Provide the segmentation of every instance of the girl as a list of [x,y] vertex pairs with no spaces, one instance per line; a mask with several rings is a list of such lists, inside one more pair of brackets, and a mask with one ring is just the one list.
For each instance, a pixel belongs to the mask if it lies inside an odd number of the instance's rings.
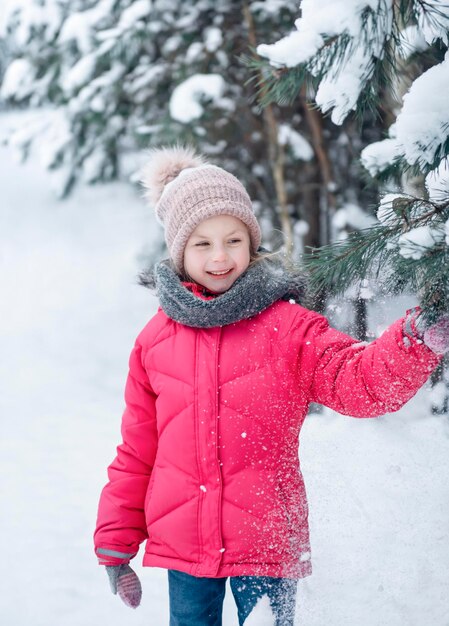
[[140,604],[141,584],[129,564],[146,538],[144,565],[168,568],[171,626],[220,626],[226,580],[229,576],[241,626],[260,598],[267,595],[278,626],[293,625],[297,579],[311,574],[307,500],[298,458],[298,436],[310,402],[321,403],[341,413],[359,417],[372,417],[397,410],[417,392],[449,347],[449,324],[446,317],[424,333],[417,326],[418,308],[392,325],[369,346],[329,327],[326,318],[294,302],[300,295],[300,285],[277,260],[259,253],[261,235],[248,194],[240,182],[227,171],[207,163],[187,148],[155,150],[142,179],[165,233],[170,259],[155,266],[154,280],[161,307],[138,336],[130,357],[122,427],[123,440],[108,471],[109,481],[101,493],[95,537],[96,554],[109,575],[112,588],[131,608]]

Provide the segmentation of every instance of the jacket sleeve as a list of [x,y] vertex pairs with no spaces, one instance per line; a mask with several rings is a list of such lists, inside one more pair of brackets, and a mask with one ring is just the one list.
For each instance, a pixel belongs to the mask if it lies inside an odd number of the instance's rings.
[[404,317],[394,323],[378,338],[370,343],[361,342],[329,326],[327,319],[319,314],[314,314],[304,335],[304,344],[303,349],[312,368],[310,375],[310,401],[322,404],[343,414],[358,417],[373,417],[399,410],[408,400],[412,398],[427,379],[441,359],[421,342],[418,337],[407,334],[404,329]]
[[108,468],[109,481],[103,489],[100,497],[96,529],[94,535],[95,551],[102,565],[116,565],[127,562],[136,555],[140,544],[147,536],[144,508],[145,497],[157,449],[157,435],[155,401],[156,397],[150,385],[143,363],[142,347],[137,340],[129,359],[129,370],[125,390],[125,408],[122,419],[121,432],[123,441],[117,448],[117,456]]

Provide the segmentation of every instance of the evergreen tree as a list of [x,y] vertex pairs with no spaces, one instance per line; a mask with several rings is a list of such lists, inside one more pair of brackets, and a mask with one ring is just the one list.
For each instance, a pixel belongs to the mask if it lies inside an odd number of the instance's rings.
[[368,108],[375,110],[389,122],[388,137],[366,147],[361,154],[363,166],[380,182],[383,195],[377,214],[378,223],[344,240],[315,251],[308,263],[312,270],[312,279],[318,288],[331,287],[333,291],[345,291],[350,283],[358,283],[374,274],[389,293],[410,289],[419,295],[427,318],[431,320],[448,309],[449,231],[449,112],[446,104],[449,96],[449,58],[447,51],[449,32],[449,5],[440,1],[422,2],[415,0],[379,1],[356,0],[352,3],[303,0],[301,17],[296,21],[296,30],[275,44],[258,46],[258,53],[271,61],[264,65],[264,101],[291,102],[306,84],[312,101],[325,113],[330,111],[333,124],[341,125],[353,111],[362,119]]
[[[64,174],[61,183],[61,195],[65,194],[77,179],[92,182],[114,178],[130,169],[126,155],[134,156],[137,149],[178,141],[190,141],[211,156],[223,154],[231,169],[239,172],[255,188],[266,175],[266,157],[252,173],[253,154],[246,154],[242,140],[251,137],[259,153],[264,142],[264,133],[259,116],[248,103],[248,94],[245,87],[246,71],[237,61],[238,54],[248,49],[248,25],[243,16],[241,3],[230,0],[217,4],[210,0],[101,0],[97,2],[86,0],[30,0],[29,4],[21,3],[4,18],[3,34],[16,57],[7,70],[0,96],[8,102],[51,107],[46,112],[43,136],[36,137],[37,127],[30,128],[29,136],[21,130],[24,151],[35,138],[46,146],[46,164]],[[279,34],[292,18],[295,4],[288,0],[278,4],[282,10],[271,25]],[[47,142],[48,135],[60,138],[51,146]],[[255,13],[265,19],[262,8]]]
[[[254,62],[263,76],[260,86],[265,102],[292,103],[306,88],[311,102],[324,113],[330,113],[333,124],[343,126],[356,117],[362,130],[367,110],[376,112],[386,128],[385,137],[365,147],[361,152],[361,162],[378,186],[380,193],[377,210],[377,223],[347,238],[313,250],[306,260],[316,290],[328,289],[335,293],[345,293],[350,285],[361,288],[370,280],[389,294],[412,290],[421,302],[425,323],[431,323],[449,308],[449,113],[447,105],[449,97],[449,4],[438,0],[423,2],[419,0],[363,0],[322,2],[302,0],[301,15],[295,22],[295,30],[272,45],[260,45],[257,50],[262,59]],[[445,392],[437,410],[447,410],[449,403],[447,382]]]
[[362,139],[355,126],[335,127],[318,112],[307,108],[305,94],[290,107],[267,106],[261,113],[247,69],[239,59],[261,40],[281,35],[293,20],[297,9],[296,0],[265,2],[153,0],[124,0],[78,1],[58,0],[29,0],[19,3],[4,19],[3,36],[14,59],[8,68],[1,92],[4,101],[14,105],[38,107],[42,113],[27,127],[22,127],[10,141],[25,154],[34,152],[54,173],[60,195],[66,194],[77,180],[92,182],[133,175],[138,171],[143,148],[185,140],[242,179],[254,199],[268,245],[279,246],[282,242],[279,229],[285,233],[285,250],[296,256],[306,245],[318,246],[330,240],[329,231],[345,232],[366,223],[360,207],[373,197],[360,185],[360,165],[351,157],[371,140],[381,138],[373,124]]

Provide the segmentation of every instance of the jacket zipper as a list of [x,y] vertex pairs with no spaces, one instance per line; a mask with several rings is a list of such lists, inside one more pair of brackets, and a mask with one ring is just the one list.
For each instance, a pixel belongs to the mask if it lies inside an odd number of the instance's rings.
[[[201,466],[200,451],[200,438],[199,427],[198,404],[198,397],[197,384],[194,387],[194,419],[196,443],[196,455],[199,481],[202,486],[203,482],[203,475]],[[197,519],[199,550],[198,565],[197,569],[201,568],[201,566],[203,555],[202,520],[203,496],[205,495],[201,489],[198,500]],[[199,334],[196,332],[195,341],[195,381],[199,381]]]
[[218,453],[219,437],[219,429],[220,431],[219,419],[221,419],[219,415],[219,356],[221,345],[222,328],[219,326],[217,334],[217,342],[215,358],[215,385],[216,389],[215,412],[215,420],[216,426],[215,431],[216,435],[216,459],[218,472],[219,486],[217,514],[218,526],[218,533],[220,544],[220,559],[219,564],[221,562],[224,550],[222,535],[222,524],[221,520],[222,504],[222,475],[220,462],[220,458]]

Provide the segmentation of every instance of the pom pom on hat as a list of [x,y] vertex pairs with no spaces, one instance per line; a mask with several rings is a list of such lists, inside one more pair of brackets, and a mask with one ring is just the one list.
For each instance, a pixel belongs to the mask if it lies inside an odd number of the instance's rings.
[[146,191],[145,195],[154,209],[157,217],[165,229],[165,237],[170,256],[178,272],[182,273],[184,249],[191,234],[202,221],[214,216],[227,214],[238,218],[247,226],[250,237],[252,252],[256,251],[260,245],[261,233],[259,225],[254,215],[251,201],[244,187],[237,178],[222,168],[208,163],[190,147],[176,147],[156,149],[151,152],[149,161],[142,170],[141,182]]
[[153,207],[158,203],[167,184],[171,182],[179,175],[181,171],[188,168],[197,167],[205,164],[205,159],[201,156],[197,155],[191,147],[176,146],[171,148],[154,149],[150,151],[150,158],[142,170],[141,175],[141,182],[146,191],[144,195]]

